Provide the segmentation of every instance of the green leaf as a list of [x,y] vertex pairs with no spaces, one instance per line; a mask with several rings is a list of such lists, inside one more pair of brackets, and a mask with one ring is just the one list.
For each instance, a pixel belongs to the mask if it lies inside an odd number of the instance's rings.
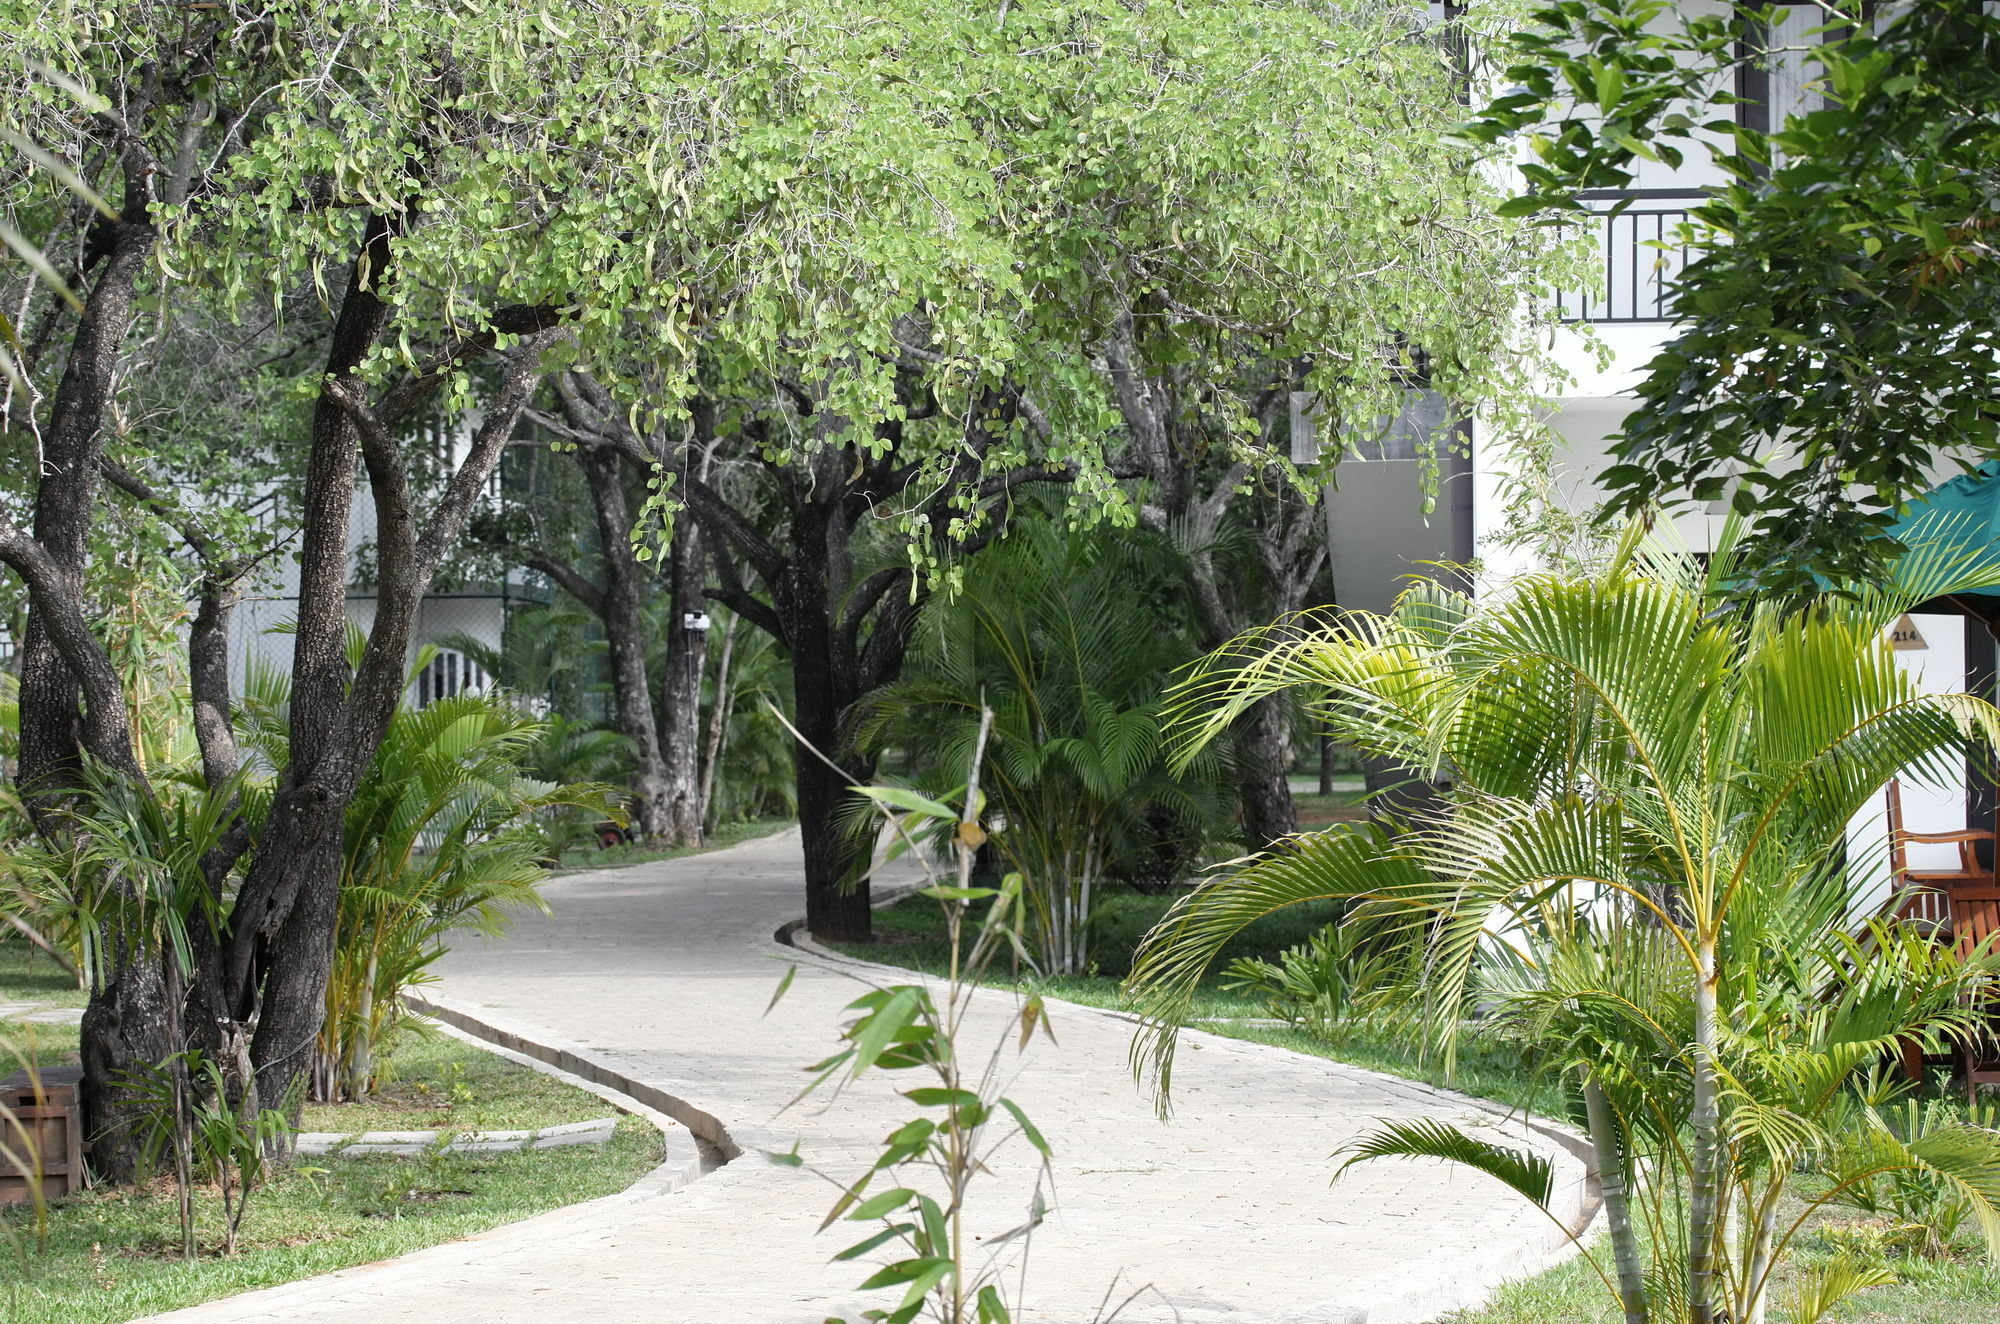
[[902,1223],[889,1225],[877,1233],[838,1252],[831,1259],[836,1262],[851,1260],[860,1256],[891,1240],[905,1235],[914,1230],[914,1224]]
[[917,1285],[914,1292],[919,1296],[952,1269],[952,1260],[935,1256],[908,1259],[886,1266],[859,1285],[862,1291],[905,1284]]
[[1051,1158],[1051,1150],[1046,1140],[1021,1108],[1009,1098],[1003,1098],[998,1101],[1011,1115],[1032,1147],[1045,1159]]
[[902,1208],[918,1195],[909,1188],[894,1188],[874,1195],[856,1205],[845,1217],[850,1221],[868,1221],[877,1219],[890,1212]]
[[787,970],[782,977],[762,1014],[767,1015],[779,1002],[792,985],[799,967],[794,963],[789,965]]
[[1427,1157],[1471,1167],[1498,1179],[1545,1210],[1553,1192],[1553,1167],[1548,1157],[1526,1150],[1505,1147],[1473,1137],[1450,1125],[1428,1118],[1390,1124],[1348,1146],[1349,1156],[1337,1171],[1336,1176],[1358,1163],[1389,1157]]
[[934,1107],[976,1103],[980,1101],[978,1094],[972,1091],[937,1087],[922,1087],[901,1092],[905,1097],[922,1107]]
[[924,995],[922,990],[914,986],[898,986],[892,990],[879,1008],[873,1011],[854,1027],[850,1035],[855,1046],[850,1071],[851,1077],[858,1077],[873,1065],[891,1043],[911,1028],[923,1009]]
[[940,802],[904,788],[884,786],[853,787],[864,796],[882,803],[935,820],[953,822],[957,820],[957,812]]

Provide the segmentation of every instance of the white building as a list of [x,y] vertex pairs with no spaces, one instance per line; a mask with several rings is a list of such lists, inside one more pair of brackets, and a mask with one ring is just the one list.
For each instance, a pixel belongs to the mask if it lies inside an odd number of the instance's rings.
[[[427,647],[436,651],[425,667],[414,676],[405,700],[417,706],[469,689],[484,689],[492,681],[477,661],[449,643],[463,637],[498,653],[510,613],[520,607],[545,605],[550,595],[538,575],[510,566],[496,580],[438,585],[421,602],[413,627],[407,669]],[[295,547],[281,551],[268,571],[242,586],[231,620],[232,689],[240,696],[252,671],[259,668],[288,676],[294,659],[290,627],[298,611],[299,573]],[[372,629],[377,602],[370,577],[376,521],[374,501],[365,487],[355,493],[348,531],[349,590],[346,605],[348,618],[365,634]]]
[[[1337,489],[1326,494],[1331,571],[1340,605],[1383,611],[1411,576],[1437,573],[1429,563],[1477,564],[1493,579],[1532,568],[1532,553],[1512,542],[1505,480],[1510,450],[1475,418],[1453,422],[1442,399],[1418,395],[1382,439],[1351,452],[1340,463]],[[1582,196],[1605,215],[1595,226],[1601,284],[1565,297],[1553,351],[1557,378],[1547,393],[1557,481],[1556,499],[1576,512],[1588,512],[1602,500],[1594,479],[1611,464],[1610,448],[1633,404],[1632,389],[1673,330],[1671,282],[1685,256],[1672,239],[1687,211],[1724,177],[1707,155],[1693,150],[1679,168],[1640,161],[1631,189]],[[1918,638],[1897,654],[1927,692],[1995,692],[1995,640],[1980,623],[1945,607],[1912,614]],[[1739,114],[1759,128],[1811,107],[1819,95],[1810,49],[1826,16],[1817,4],[1795,3],[1772,32],[1773,48],[1783,47],[1766,70],[1750,71],[1738,80]],[[1970,773],[1942,786],[1903,785],[1904,827],[1928,833],[1995,825],[1992,776]],[[1432,515],[1422,518],[1416,446],[1421,435],[1441,436],[1445,428],[1456,428],[1461,445],[1439,447],[1441,484]],[[1851,835],[1854,851],[1886,889],[1885,810],[1880,796],[1873,811],[1858,818]],[[1711,549],[1724,520],[1720,508],[1679,511],[1673,521],[1680,541],[1697,553]],[[1956,846],[1913,846],[1912,867],[1956,867]],[[1682,11],[1722,12],[1725,4],[1702,0],[1677,7]],[[1295,406],[1294,436],[1311,430]]]

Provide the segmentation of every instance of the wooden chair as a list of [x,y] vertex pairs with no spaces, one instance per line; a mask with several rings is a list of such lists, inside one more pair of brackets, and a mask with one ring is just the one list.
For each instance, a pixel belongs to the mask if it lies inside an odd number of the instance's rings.
[[[1977,845],[1997,840],[1995,831],[1968,829],[1938,833],[1917,833],[1904,828],[1899,784],[1892,779],[1886,789],[1892,891],[1888,912],[1898,923],[1922,926],[1940,941],[1951,941],[1964,959],[2000,948],[2000,881],[1994,868],[1978,865]],[[2000,1084],[2000,1054],[1990,1029],[1986,1042],[1962,1046],[1959,1055],[1969,1097],[1975,1101],[1980,1084]],[[1958,846],[1959,861],[1956,869],[1913,869],[1908,862],[1908,846],[1919,844],[1949,844]],[[1922,1067],[1914,1045],[1906,1045],[1903,1055],[1905,1072],[1919,1078]]]

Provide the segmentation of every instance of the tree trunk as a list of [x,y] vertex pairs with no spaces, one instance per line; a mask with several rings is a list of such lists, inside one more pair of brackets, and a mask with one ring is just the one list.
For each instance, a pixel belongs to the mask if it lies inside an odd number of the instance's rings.
[[642,572],[631,544],[632,523],[624,489],[623,465],[619,456],[606,448],[585,447],[578,453],[592,496],[604,565],[603,589],[596,603],[607,640],[617,727],[632,743],[635,763],[633,789],[637,801],[633,818],[636,835],[645,841],[674,841],[670,809],[670,781],[659,740],[645,654]]
[[182,1048],[173,1033],[175,1019],[168,1001],[168,983],[161,953],[143,948],[134,952],[122,944],[114,955],[115,967],[104,983],[93,991],[80,1026],[81,1063],[88,1086],[84,1093],[84,1133],[90,1140],[92,1168],[99,1180],[123,1185],[142,1177],[141,1155],[146,1124],[155,1109],[136,1073],[143,1067],[157,1067]]
[[1296,811],[1289,787],[1290,739],[1290,712],[1282,696],[1272,696],[1254,705],[1236,731],[1243,832],[1248,847],[1259,852],[1297,831]]
[[[132,320],[136,282],[150,254],[154,234],[149,224],[123,220],[115,223],[112,249],[84,307],[54,398],[39,457],[41,468],[33,510],[32,533],[80,596],[103,446],[102,418],[114,385],[117,363]],[[64,801],[80,770],[80,682],[58,650],[42,613],[31,605],[20,655],[18,780],[25,804],[45,832],[55,826],[44,815]],[[141,191],[126,202],[143,213],[145,198]],[[128,179],[128,191],[141,187]]]
[[[357,423],[324,386],[315,404],[302,507],[298,610],[295,623],[289,762],[233,911],[221,985],[226,1005],[212,1014],[235,1025],[257,1024],[252,1046],[258,1108],[288,1100],[300,1075],[310,1064],[321,1024],[330,969],[344,809],[372,747],[354,727],[346,649],[347,539],[359,442]],[[389,322],[389,308],[378,296],[392,259],[393,221],[371,215],[330,337],[326,377],[350,380]]]
[[779,599],[791,653],[796,728],[803,742],[795,742],[795,779],[804,852],[808,928],[816,939],[864,943],[873,935],[865,842],[841,827],[840,812],[852,796],[852,787],[870,781],[873,771],[841,747],[841,718],[859,695],[848,692],[836,662],[824,511],[810,507],[794,520],[794,552]]
[[677,845],[699,845],[703,833],[703,814],[700,703],[706,646],[705,558],[702,531],[694,518],[684,515],[674,521],[670,562],[670,597],[657,719],[664,778],[662,790],[666,840]]
[[1648,1310],[1646,1287],[1629,1201],[1628,1172],[1615,1115],[1601,1086],[1593,1076],[1585,1072],[1582,1083],[1589,1133],[1615,1268],[1615,1280],[1626,1324],[1648,1324]]
[[738,619],[732,613],[725,627],[722,649],[717,667],[701,775],[698,809],[703,832],[708,832],[714,791],[734,699],[731,681],[733,655]]
[[[126,217],[113,224],[111,252],[82,312],[43,437],[31,532],[70,585],[70,593],[81,596],[103,440],[102,419],[114,386],[117,364],[132,321],[136,283],[150,253],[155,233],[144,219],[147,198],[138,174],[127,170]],[[97,1170],[115,1182],[131,1181],[139,1166],[137,1123],[143,1112],[132,1087],[133,1070],[159,1063],[176,1051],[160,954],[112,941],[100,981],[93,986],[80,1030],[84,1128]],[[77,783],[84,741],[80,678],[59,650],[40,606],[31,604],[20,657],[18,781],[24,801],[44,835],[67,835],[58,812]],[[98,753],[120,771],[135,758],[129,748]]]
[[1696,982],[1694,993],[1693,1095],[1691,1119],[1687,1268],[1688,1317],[1691,1324],[1717,1324],[1715,1251],[1729,1183],[1721,1169],[1722,1140],[1719,1125],[1719,1093],[1715,1061],[1718,1044],[1717,957],[1714,939],[1704,936],[1698,940]]

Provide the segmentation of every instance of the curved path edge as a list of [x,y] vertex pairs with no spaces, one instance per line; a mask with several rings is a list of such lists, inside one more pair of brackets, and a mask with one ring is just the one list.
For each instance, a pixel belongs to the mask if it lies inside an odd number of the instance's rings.
[[[180,1324],[231,1324],[264,1319],[509,1324],[781,1324],[826,1317],[828,1278],[795,1273],[774,1286],[740,1272],[740,1257],[759,1252],[753,1228],[789,1259],[757,1262],[764,1275],[803,1257],[823,1203],[813,1187],[794,1195],[774,1184],[794,1178],[753,1158],[807,1126],[838,1163],[872,1152],[878,1118],[862,1098],[812,1116],[763,1121],[771,1070],[793,1079],[814,1039],[759,1020],[772,959],[804,966],[796,992],[827,1019],[846,998],[839,984],[920,979],[922,975],[825,950],[793,923],[772,924],[796,905],[794,845],[774,839],[666,866],[640,866],[568,881],[572,931],[459,963],[444,995],[432,990],[410,1002],[452,1034],[576,1083],[662,1126],[668,1159],[629,1189],[408,1254],[151,1317]],[[1501,1283],[1538,1272],[1575,1254],[1567,1236],[1528,1217],[1469,1217],[1465,1208],[1497,1209],[1503,1192],[1490,1178],[1369,1175],[1354,1210],[1300,1210],[1300,1198],[1236,1201],[1225,1172],[1318,1186],[1319,1158],[1285,1120],[1355,1093],[1344,1081],[1366,1083],[1367,1115],[1452,1112],[1549,1155],[1556,1166],[1557,1211],[1584,1237],[1599,1203],[1580,1136],[1480,1099],[1262,1044],[1190,1029],[1189,1045],[1232,1062],[1229,1097],[1210,1085],[1208,1117],[1182,1138],[1171,1168],[1092,1168],[1093,1173],[1182,1173],[1183,1215],[1221,1200],[1262,1210],[1262,1222],[1239,1221],[1231,1232],[1265,1269],[1314,1273],[1341,1260],[1338,1226],[1375,1226],[1373,1272],[1337,1270],[1354,1279],[1342,1297],[1267,1310],[1241,1282],[1212,1299],[1157,1297],[1175,1320],[1222,1324],[1416,1324],[1487,1300]],[[1117,1221],[1166,1177],[1095,1177],[1069,1232],[1085,1247],[1145,1245],[1156,1260],[1190,1244],[1213,1252],[1218,1225],[1198,1216],[1136,1241]],[[1102,1054],[1130,1034],[1131,1015],[1049,998],[1061,1017],[1097,1022],[1081,1036]],[[686,1007],[711,1007],[716,978],[756,981],[737,1016],[690,1037]],[[1113,1080],[1077,1075],[1085,1061],[1053,1058],[1058,1088],[1108,1100],[1120,1092]],[[614,1020],[600,1001],[607,980],[628,982],[618,1033],[584,1041]],[[1308,1062],[1326,1068],[1326,1087],[1287,1083]],[[1287,1235],[1288,1260],[1256,1244]],[[1108,1159],[1130,1158],[1131,1145],[1098,1145]],[[552,997],[587,1014],[552,1018]],[[1324,1253],[1315,1250],[1314,1223],[1327,1223]],[[670,961],[658,950],[668,934],[679,944]]]
[[[1403,1291],[1354,1299],[1333,1299],[1281,1311],[1233,1314],[1230,1324],[1413,1324],[1445,1313],[1484,1305],[1499,1286],[1548,1270],[1576,1256],[1578,1244],[1592,1236],[1603,1203],[1591,1147],[1584,1136],[1570,1128],[1471,1095],[1342,1062],[1340,1067],[1460,1108],[1473,1109],[1522,1126],[1556,1145],[1573,1161],[1557,1161],[1550,1238],[1540,1245],[1497,1246],[1479,1255],[1462,1258],[1450,1274],[1429,1274],[1426,1282]],[[831,949],[812,938],[802,917],[777,928],[774,940],[821,964],[873,981],[900,982],[923,977],[917,971],[866,960]],[[1075,1015],[1103,1018],[1139,1026],[1138,1016],[1045,994],[1043,999]],[[1272,1053],[1291,1054],[1292,1050],[1190,1028],[1181,1035],[1252,1045]],[[909,885],[874,900],[878,909],[909,896],[920,885]]]
[[440,1004],[410,995],[404,999],[411,1008],[434,1019],[443,1033],[587,1091],[652,1125],[661,1136],[666,1158],[631,1185],[612,1194],[558,1206],[518,1220],[399,1255],[234,1294],[134,1320],[130,1324],[191,1324],[250,1306],[272,1319],[286,1319],[290,1305],[319,1302],[350,1288],[362,1288],[377,1274],[433,1263],[456,1268],[468,1248],[519,1239],[531,1244],[544,1228],[562,1223],[583,1211],[604,1211],[673,1194],[697,1179],[712,1167],[695,1133],[668,1110],[655,1106],[639,1092],[619,1089],[615,1072],[574,1072],[547,1057],[503,1043],[504,1032],[464,1013],[445,1010]]

